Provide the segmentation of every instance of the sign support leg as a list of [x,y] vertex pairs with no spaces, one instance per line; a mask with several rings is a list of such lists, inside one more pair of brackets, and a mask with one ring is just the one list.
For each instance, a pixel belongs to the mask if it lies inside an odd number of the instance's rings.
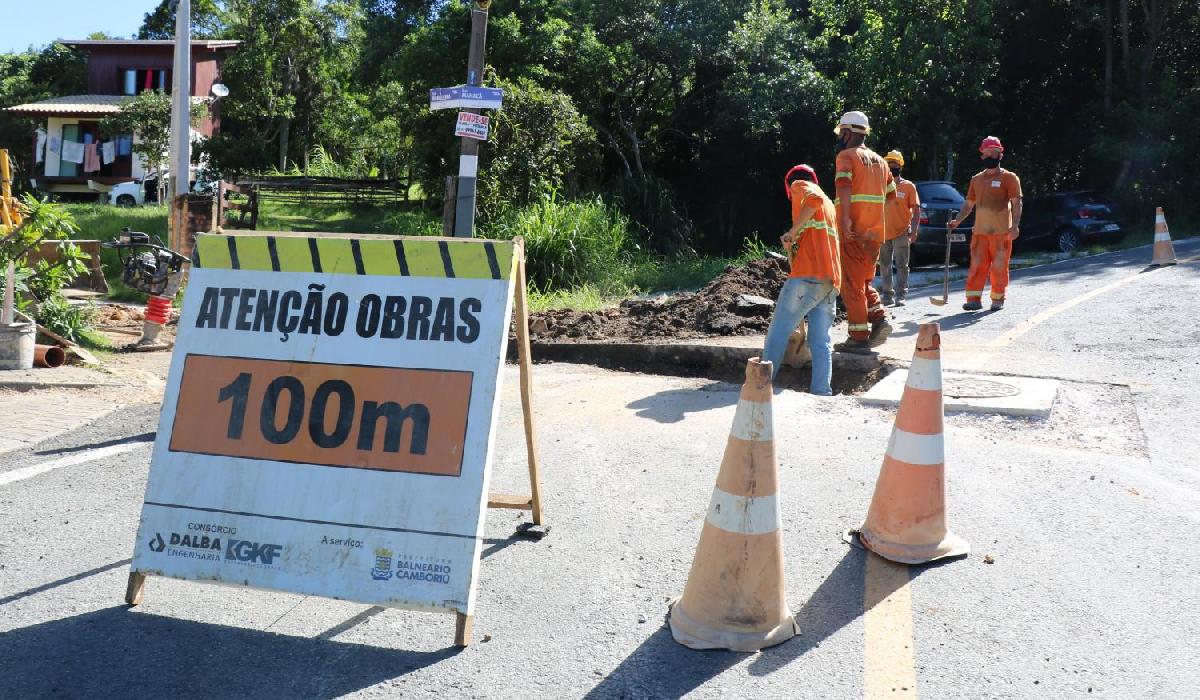
[[139,605],[142,601],[146,578],[145,574],[138,572],[130,572],[128,579],[125,597],[125,601],[128,605],[133,606]]
[[473,615],[458,612],[456,615],[456,624],[454,645],[460,647],[465,647],[469,646],[472,638],[473,630]]
[[520,371],[520,388],[531,488],[531,506],[533,523],[538,526],[543,524],[541,493],[540,463],[536,441],[536,431],[532,407],[532,367],[528,320],[526,280],[526,260],[523,242],[517,246],[518,258],[517,278],[515,282],[515,296],[516,330]]

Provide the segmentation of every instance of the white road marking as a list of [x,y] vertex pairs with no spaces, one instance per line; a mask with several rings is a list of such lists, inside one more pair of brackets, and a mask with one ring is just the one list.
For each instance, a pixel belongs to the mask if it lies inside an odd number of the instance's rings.
[[137,442],[123,443],[85,451],[45,462],[31,466],[0,473],[0,486],[4,486],[56,470],[62,468],[74,466],[96,460],[129,452],[152,443],[139,441]]

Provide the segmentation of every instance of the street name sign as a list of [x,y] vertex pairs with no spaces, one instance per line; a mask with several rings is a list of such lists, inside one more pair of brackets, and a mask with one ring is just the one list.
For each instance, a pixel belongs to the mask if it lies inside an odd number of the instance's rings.
[[[129,602],[137,603],[146,574],[231,584],[336,598],[383,606],[456,613],[469,638],[500,392],[516,278],[522,279],[518,302],[523,309],[523,249],[512,241],[394,236],[253,233],[200,236],[182,310],[131,568]],[[537,499],[536,482],[532,499],[510,497],[498,507],[531,507]]]
[[430,110],[453,109],[501,109],[503,97],[503,89],[461,85],[447,88],[434,88],[430,90]]

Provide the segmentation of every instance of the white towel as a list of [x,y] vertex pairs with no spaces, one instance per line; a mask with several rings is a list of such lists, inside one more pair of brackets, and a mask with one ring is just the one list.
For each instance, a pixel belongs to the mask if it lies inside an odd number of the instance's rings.
[[110,141],[102,144],[101,151],[102,149],[102,159],[104,164],[110,164],[115,160],[116,146],[115,142]]
[[76,142],[64,139],[62,143],[62,160],[78,164],[83,164],[84,156],[85,151],[83,143]]
[[44,150],[47,140],[47,134],[44,130],[38,129],[36,133],[37,137],[35,149],[35,163],[39,164],[43,162],[44,158]]

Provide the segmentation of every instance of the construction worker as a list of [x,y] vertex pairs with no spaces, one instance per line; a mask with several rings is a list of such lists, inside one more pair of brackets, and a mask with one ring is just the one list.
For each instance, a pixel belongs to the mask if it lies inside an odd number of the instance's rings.
[[841,294],[847,308],[849,339],[835,348],[844,352],[865,354],[885,342],[892,330],[878,295],[871,285],[879,255],[886,233],[886,201],[895,197],[896,186],[885,160],[864,145],[870,130],[868,117],[858,110],[844,114],[834,131],[839,137],[835,177],[843,279]]
[[1009,266],[1013,241],[1018,238],[1023,206],[1023,196],[1020,181],[1016,174],[1000,167],[1004,148],[999,138],[990,135],[981,142],[979,149],[984,170],[974,176],[970,183],[964,208],[957,219],[947,222],[948,231],[954,230],[975,209],[976,213],[970,249],[970,265],[966,286],[966,301],[963,310],[973,311],[982,309],[982,296],[984,288],[990,278],[991,288],[991,311],[1003,309],[1009,278]]
[[[887,201],[887,234],[880,253],[879,263],[881,278],[879,293],[884,305],[903,306],[907,295],[911,246],[916,240],[920,223],[920,201],[915,184],[901,176],[905,161],[901,151],[893,150],[884,157],[896,185],[896,197]],[[894,262],[896,270],[894,285],[892,267]]]
[[778,374],[790,336],[806,317],[808,321],[807,340],[812,356],[811,394],[832,396],[831,382],[832,368],[831,331],[834,315],[834,302],[841,284],[841,269],[835,207],[820,187],[815,171],[809,165],[796,165],[785,175],[785,188],[791,202],[792,226],[780,239],[784,247],[790,252],[791,270],[779,296],[765,342],[763,358],[772,363],[772,380]]

